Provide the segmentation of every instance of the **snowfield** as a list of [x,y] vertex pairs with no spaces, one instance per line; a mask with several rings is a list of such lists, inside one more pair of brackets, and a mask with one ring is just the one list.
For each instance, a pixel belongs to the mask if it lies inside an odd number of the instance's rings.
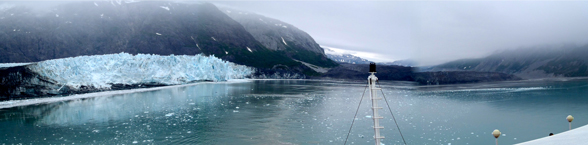
[[181,55],[160,56],[158,55],[142,54],[134,55],[126,53],[113,54],[88,56],[82,56],[59,59],[50,60],[39,62],[34,65],[29,66],[32,71],[36,72],[40,75],[51,79],[62,85],[66,85],[75,88],[79,88],[82,86],[93,87],[101,89],[107,89],[111,87],[111,84],[149,84],[154,83],[159,84],[172,85],[183,84],[196,81],[226,81],[232,79],[240,79],[250,75],[254,72],[253,68],[224,61],[213,56],[193,55],[195,56]]

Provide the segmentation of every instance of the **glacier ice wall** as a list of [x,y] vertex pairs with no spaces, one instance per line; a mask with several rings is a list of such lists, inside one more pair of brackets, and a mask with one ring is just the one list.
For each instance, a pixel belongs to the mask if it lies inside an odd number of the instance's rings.
[[99,88],[100,89],[107,89],[111,87],[111,84],[147,84],[152,83],[169,85],[182,84],[197,81],[225,81],[231,79],[236,79],[243,78],[252,74],[255,70],[249,67],[228,62],[212,56],[194,55],[195,56],[182,55],[158,56],[160,55],[140,54],[134,55],[126,53],[88,56],[81,56],[43,61],[30,66],[30,69],[42,76],[52,79],[61,85],[65,85],[75,88],[79,88],[82,86]]

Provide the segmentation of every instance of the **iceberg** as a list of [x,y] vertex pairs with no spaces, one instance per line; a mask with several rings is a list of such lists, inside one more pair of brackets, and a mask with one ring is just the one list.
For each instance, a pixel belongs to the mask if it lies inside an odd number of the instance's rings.
[[165,56],[146,54],[140,54],[134,55],[126,53],[86,56],[82,56],[50,60],[39,62],[29,66],[32,71],[43,77],[50,79],[60,86],[66,86],[77,89],[81,87],[88,87],[100,89],[109,89],[114,84],[132,85],[135,84],[152,84],[175,85],[188,83],[198,81],[226,81],[232,79],[240,79],[251,75],[255,70],[249,67],[228,62],[213,56],[204,56],[200,54],[191,56],[187,55],[175,55]]

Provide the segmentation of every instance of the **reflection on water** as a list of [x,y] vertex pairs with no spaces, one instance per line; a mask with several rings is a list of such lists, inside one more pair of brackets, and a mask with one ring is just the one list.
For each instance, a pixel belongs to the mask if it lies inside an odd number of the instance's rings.
[[[356,108],[365,86],[364,82],[310,81],[298,80],[260,80],[240,83],[207,83],[190,86],[119,95],[9,108],[0,110],[0,143],[45,144],[203,144],[343,144]],[[566,116],[572,114],[577,119],[572,123],[575,128],[588,123],[588,113],[583,112],[588,106],[588,80],[573,80],[571,81],[534,81],[417,87],[405,82],[382,82],[382,87],[406,139],[409,144],[489,144],[494,142],[491,131],[499,128],[504,134],[498,139],[503,144],[512,144],[526,141],[545,136],[551,132],[556,134],[567,130]],[[373,144],[373,133],[369,100],[365,97],[348,142],[354,144]],[[380,112],[385,118],[380,122],[386,128],[381,132],[386,138],[382,143],[389,144],[401,144],[402,140],[387,109]]]

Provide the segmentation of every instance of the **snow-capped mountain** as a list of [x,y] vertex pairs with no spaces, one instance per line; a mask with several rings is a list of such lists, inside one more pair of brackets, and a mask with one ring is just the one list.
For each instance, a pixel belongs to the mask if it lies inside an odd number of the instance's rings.
[[337,62],[343,63],[360,64],[368,64],[372,61],[369,61],[360,57],[355,56],[349,53],[335,50],[330,48],[324,47],[323,48],[325,51],[325,55],[326,53],[327,57]]
[[114,86],[124,86],[137,87],[150,86],[173,85],[182,84],[199,81],[223,81],[242,78],[249,76],[255,72],[253,68],[228,62],[213,56],[193,55],[175,55],[165,56],[145,54],[132,55],[127,53],[87,56],[82,56],[50,60],[18,66],[0,68],[0,80],[4,80],[0,87],[0,100],[6,100],[9,98],[20,98],[64,94],[91,92],[116,89]]

